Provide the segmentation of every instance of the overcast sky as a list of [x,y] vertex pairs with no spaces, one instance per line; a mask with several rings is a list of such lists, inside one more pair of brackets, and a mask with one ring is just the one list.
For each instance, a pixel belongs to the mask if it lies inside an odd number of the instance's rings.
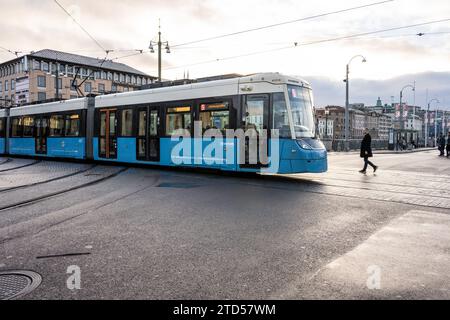
[[[107,0],[58,0],[104,48],[117,51],[110,53],[109,58],[121,57],[131,54],[133,49],[148,49],[150,39],[156,40],[159,18],[161,19],[163,38],[173,46],[171,54],[163,54],[163,77],[170,79],[182,78],[187,70],[192,78],[229,73],[247,74],[256,72],[273,71],[300,76],[313,83],[317,104],[343,104],[345,67],[351,57],[360,53],[368,58],[367,64],[355,59],[351,66],[352,101],[374,104],[378,95],[387,103],[393,95],[397,101],[401,86],[417,80],[416,104],[425,104],[425,91],[427,86],[432,97],[438,96],[442,103],[450,106],[450,22],[445,22],[348,40],[337,41],[206,63],[201,62],[244,55],[250,53],[290,46],[295,42],[301,43],[450,18],[450,3],[446,0],[397,0],[380,5],[229,37],[177,47],[176,45],[196,40],[377,2],[382,0],[349,0],[341,1],[319,0],[135,0],[131,1]],[[0,0],[2,16],[0,20],[0,46],[16,51],[29,52],[47,48],[103,58],[106,54],[51,0]],[[145,53],[141,55],[116,60],[153,75],[157,74],[156,54]],[[0,49],[0,62],[15,57]],[[421,37],[415,36],[417,32],[436,33]],[[412,104],[412,94],[406,93],[406,100]]]

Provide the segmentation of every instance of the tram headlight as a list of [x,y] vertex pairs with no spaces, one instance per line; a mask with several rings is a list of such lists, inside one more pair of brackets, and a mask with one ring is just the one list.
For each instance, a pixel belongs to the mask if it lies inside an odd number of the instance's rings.
[[302,140],[297,140],[297,141],[299,145],[302,149],[311,150],[312,150],[312,148],[306,141]]

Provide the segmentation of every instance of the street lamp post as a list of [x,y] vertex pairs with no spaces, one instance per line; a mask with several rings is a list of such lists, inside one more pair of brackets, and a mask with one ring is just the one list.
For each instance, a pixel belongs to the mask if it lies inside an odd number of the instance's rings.
[[435,142],[435,146],[437,146],[437,122],[438,114],[438,110],[436,107],[435,114],[434,124],[435,126],[434,130]]
[[155,53],[153,45],[157,45],[158,47],[158,80],[161,84],[162,80],[162,46],[165,45],[166,54],[167,53],[171,53],[168,41],[163,42],[161,38],[161,27],[159,24],[158,40],[157,42],[153,41],[150,42],[149,48],[151,53]]
[[434,98],[435,99],[432,99],[428,102],[427,107],[426,117],[425,126],[425,147],[428,147],[429,128],[428,130],[429,126],[430,118],[429,116],[430,108],[431,103],[434,101],[437,103],[439,103],[439,100]]
[[357,55],[350,59],[350,60],[346,66],[346,79],[344,80],[346,83],[346,98],[345,119],[345,147],[346,151],[349,151],[349,100],[349,81],[350,65],[352,61],[356,58],[360,57],[361,58],[363,63],[367,62],[366,58],[361,55]]

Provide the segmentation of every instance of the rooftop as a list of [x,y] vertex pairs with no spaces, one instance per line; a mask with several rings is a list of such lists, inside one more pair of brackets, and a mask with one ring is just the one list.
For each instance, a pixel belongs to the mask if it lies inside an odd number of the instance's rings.
[[103,59],[95,58],[74,54],[58,51],[49,49],[46,49],[35,52],[31,52],[28,56],[38,58],[52,60],[56,60],[67,63],[81,65],[89,67],[106,69],[108,70],[120,72],[127,73],[149,77],[153,77],[149,75],[122,63],[114,62],[111,60],[107,60],[103,62]]

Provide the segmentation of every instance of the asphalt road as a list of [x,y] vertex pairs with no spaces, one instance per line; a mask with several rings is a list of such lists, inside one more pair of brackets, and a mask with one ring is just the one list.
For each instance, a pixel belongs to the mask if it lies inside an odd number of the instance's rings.
[[[334,154],[329,157],[330,171],[321,175],[249,176],[94,165],[0,158],[0,270],[34,270],[43,276],[41,286],[21,299],[258,299],[425,298],[450,298],[450,280],[444,271],[450,269],[450,221],[450,160],[438,157],[435,151],[410,154],[375,155],[374,161],[381,167],[377,174],[359,175],[362,160],[355,154]],[[81,271],[81,290],[68,290],[67,283],[69,266],[79,266]],[[382,284],[375,289],[367,286],[367,267],[380,266]]]

